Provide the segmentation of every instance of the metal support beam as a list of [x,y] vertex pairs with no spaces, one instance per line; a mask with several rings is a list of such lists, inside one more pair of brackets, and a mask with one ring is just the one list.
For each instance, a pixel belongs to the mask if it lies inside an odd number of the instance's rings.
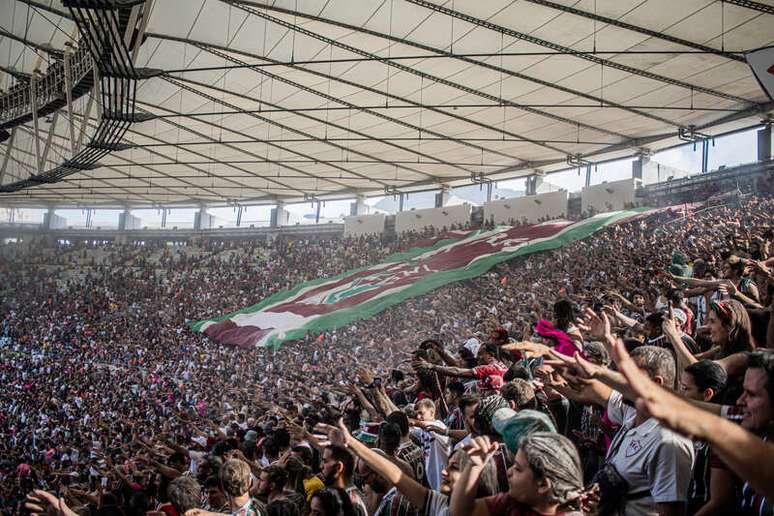
[[[312,134],[275,121],[270,118],[260,116],[254,113],[246,114],[246,115],[261,121],[266,124],[270,124],[303,136],[315,139],[332,147],[341,150],[364,156],[372,159],[374,157],[365,153],[344,147],[332,142],[317,138]],[[234,105],[210,95],[190,86],[189,84],[196,84],[200,86],[203,84],[192,81],[185,80],[186,84],[177,80],[165,77],[165,80],[179,87],[213,102],[238,110],[238,106]],[[349,174],[354,175],[363,179],[370,179],[362,174],[337,165],[328,165],[333,168]],[[299,151],[274,145],[275,146],[284,150],[312,160],[313,156],[305,154]],[[407,170],[421,174],[427,177],[427,173],[419,171],[409,167],[401,166]],[[329,182],[345,188],[349,187],[345,184],[331,180],[326,180]],[[224,128],[228,130],[239,134],[239,132],[228,128]],[[249,155],[252,153],[242,150],[240,151]],[[376,181],[382,186],[384,186],[384,182]],[[211,89],[218,89],[212,86]],[[236,95],[232,91],[231,95]],[[304,173],[304,171],[299,170],[299,172]]]
[[68,129],[70,149],[70,158],[73,158],[76,154],[75,123],[73,115],[73,106],[72,91],[73,87],[72,78],[71,60],[72,56],[72,46],[67,42],[63,60],[64,69],[65,87],[65,93],[67,105],[68,121]]
[[33,42],[0,28],[0,36],[9,38],[21,43],[26,46],[34,50],[46,53],[57,58],[61,58],[63,54],[63,50],[59,49],[47,44],[41,44]]
[[49,152],[52,145],[51,145],[59,115],[60,111],[56,111],[53,115],[49,129],[47,135],[44,147],[38,166],[38,170],[44,170],[48,157]]
[[[554,81],[545,80],[464,55],[456,54],[447,50],[434,47],[388,34],[322,17],[317,16],[263,3],[250,2],[249,5],[266,10],[279,12],[323,23],[348,30],[362,33],[436,54],[436,55],[458,60],[499,73],[570,94],[593,101],[596,107],[605,106],[619,109],[670,125],[678,127],[677,123],[669,119],[648,113],[640,108],[627,106],[558,84]],[[519,104],[525,107],[540,107],[526,104]],[[248,4],[242,0],[236,0],[241,3]],[[380,62],[385,58],[379,58]]]
[[[479,150],[493,153],[509,159],[524,161],[518,157],[500,152],[494,151],[475,145],[467,143],[462,139],[443,134],[431,129],[425,129],[398,118],[393,117],[373,109],[361,107],[342,99],[290,80],[282,76],[273,74],[261,69],[253,68],[254,71],[266,77],[292,86],[306,92],[311,93],[328,101],[340,104],[345,108],[358,110],[380,119],[388,121],[416,131],[421,135],[425,134],[456,142]],[[225,59],[240,64],[246,64],[245,62],[233,57],[233,51],[226,53],[210,45],[196,44],[196,46]],[[390,145],[402,151],[426,157],[430,157],[441,164],[447,164],[447,162],[421,152],[417,149],[398,145]],[[348,133],[363,134],[355,130],[332,123],[326,118],[323,123],[337,128]],[[261,103],[272,107],[276,105],[261,99]],[[327,80],[338,80],[329,76]],[[324,120],[312,118],[320,123]],[[375,139],[368,137],[371,141]]]
[[73,16],[69,12],[61,10],[43,3],[32,0],[18,0],[18,1],[31,7],[36,10],[46,11],[69,20],[74,20]]
[[36,70],[32,75],[30,83],[31,101],[33,124],[33,133],[35,157],[35,163],[38,175],[42,172],[41,161],[41,154],[39,132],[39,122],[38,111],[39,109],[37,101],[37,93],[38,71]]
[[760,3],[755,1],[749,0],[723,0],[727,3],[768,14],[774,15],[774,6]]
[[103,104],[103,100],[101,94],[101,86],[98,67],[95,65],[93,68],[94,91],[93,96],[95,98],[96,106],[97,119],[99,120],[102,116]]
[[677,86],[697,92],[742,103],[755,105],[755,102],[729,94],[664,76],[629,66],[610,60],[601,58],[589,53],[579,52],[567,47],[481,19],[423,0],[406,0],[406,1],[433,11],[438,12],[505,35],[560,52],[569,53],[576,57],[589,61],[596,64],[646,78],[663,83]]
[[[522,105],[513,101],[433,75],[385,58],[379,60],[386,65],[415,76],[473,95],[489,100],[500,106],[507,106],[584,129],[610,135],[627,140],[629,136],[607,129],[573,120],[558,115]],[[375,54],[370,53],[353,46],[345,44],[338,40],[331,39],[287,21],[268,15],[259,9],[264,4],[256,4],[259,8],[250,7],[250,3],[239,0],[224,0],[247,12],[281,26],[330,45],[338,47],[358,55],[369,57],[376,57]],[[566,152],[554,147],[543,144],[537,140],[530,143],[559,152]]]
[[[83,115],[82,116],[81,126],[79,133],[78,138],[75,145],[75,151],[76,153],[80,150],[86,131],[88,127],[92,109],[95,102],[96,92],[96,87],[94,93],[90,95]],[[74,124],[74,120],[75,119],[71,118],[71,123]]]
[[14,143],[16,132],[16,126],[11,129],[9,140],[8,138],[5,148],[5,152],[3,158],[2,166],[0,168],[0,184],[2,184],[3,180],[10,158]]
[[[342,84],[378,95],[390,100],[394,100],[411,106],[429,111],[482,128],[504,134],[520,141],[532,142],[532,140],[506,130],[471,118],[467,118],[451,110],[442,109],[425,104],[362,84],[347,80],[337,75],[332,75],[288,63],[287,67],[327,80],[335,81]],[[245,51],[189,39],[149,33],[148,37],[165,40],[176,41],[189,44],[208,51],[212,49],[220,50],[252,59],[264,60],[273,63],[280,63],[275,60]],[[423,133],[435,135],[476,148],[480,151],[512,159],[521,162],[515,167],[527,168],[531,167],[531,163],[525,160],[496,150],[492,150],[466,142],[464,138],[456,138],[424,128]],[[418,126],[412,124],[406,125],[403,120],[394,122],[418,130]]]
[[139,54],[139,50],[144,38],[152,9],[153,0],[146,0],[146,1],[143,7],[142,18],[137,32],[135,38],[134,46],[132,50],[132,61],[135,65]]
[[714,48],[704,45],[665,34],[665,33],[649,29],[604,16],[574,8],[569,6],[548,0],[524,0],[528,2],[575,15],[613,26],[626,29],[635,32],[704,52],[720,56],[735,61],[746,63],[745,57],[742,55]]

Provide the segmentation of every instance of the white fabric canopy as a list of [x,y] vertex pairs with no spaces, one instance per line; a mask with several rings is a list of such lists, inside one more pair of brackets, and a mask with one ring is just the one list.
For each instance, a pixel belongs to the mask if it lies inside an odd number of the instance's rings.
[[[280,0],[273,2],[210,0],[154,0],[135,65],[169,72],[140,82],[136,108],[163,117],[132,125],[124,140],[135,147],[101,158],[99,168],[70,175],[65,181],[0,195],[0,203],[138,206],[292,202],[309,198],[332,199],[471,184],[471,173],[499,180],[566,169],[568,155],[593,163],[678,144],[677,131],[693,126],[704,136],[758,124],[773,107],[743,59],[743,52],[774,44],[773,0],[758,1],[760,10],[714,0],[489,0],[481,2],[400,0]],[[47,54],[29,44],[60,47],[80,35],[60,2],[8,0],[0,8],[4,36],[0,37],[0,65],[30,74],[37,66],[45,73]],[[17,133],[2,184],[29,176],[33,163],[31,123]],[[48,166],[59,164],[66,156],[68,125],[60,116],[54,130]],[[7,90],[17,79],[3,72],[1,86]],[[85,112],[86,96],[76,102],[76,112]]]

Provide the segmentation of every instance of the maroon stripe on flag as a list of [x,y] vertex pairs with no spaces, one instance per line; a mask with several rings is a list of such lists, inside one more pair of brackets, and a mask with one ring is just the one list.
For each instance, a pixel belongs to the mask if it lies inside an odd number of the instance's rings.
[[239,326],[231,320],[227,319],[219,322],[210,326],[204,330],[204,334],[209,338],[222,344],[246,348],[252,347],[274,328],[261,329],[255,326]]
[[[284,313],[288,312],[307,317],[326,314],[338,310],[355,306],[377,296],[387,290],[412,284],[424,277],[435,273],[457,269],[467,265],[478,256],[498,253],[507,245],[513,245],[518,242],[526,244],[536,239],[554,236],[571,223],[555,223],[532,226],[513,227],[491,235],[484,235],[466,242],[456,244],[440,251],[427,258],[392,264],[388,267],[379,271],[365,270],[343,278],[332,284],[321,285],[284,303],[268,308],[265,312]],[[385,284],[377,288],[364,291],[329,304],[304,303],[309,299],[318,294],[350,283],[354,278],[374,276]],[[372,284],[377,282],[371,278],[360,284]]]

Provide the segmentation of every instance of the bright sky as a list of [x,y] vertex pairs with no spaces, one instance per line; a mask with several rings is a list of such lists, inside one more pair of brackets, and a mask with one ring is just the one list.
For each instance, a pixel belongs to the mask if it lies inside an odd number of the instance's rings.
[[[723,165],[732,166],[755,161],[757,153],[757,129],[716,139],[709,153],[709,169],[713,170]],[[697,145],[695,150],[691,144],[655,154],[652,159],[662,164],[694,173],[699,173],[701,166],[701,146]],[[631,158],[597,166],[592,174],[592,184],[619,180],[631,177]],[[577,169],[546,175],[546,181],[570,191],[580,191],[584,185],[585,179],[584,172],[578,174]],[[332,220],[339,220],[350,213],[351,200],[326,201],[321,208],[321,224]],[[242,225],[268,226],[271,206],[252,206],[247,208],[242,217]],[[167,216],[167,227],[189,228],[193,226],[195,209],[172,209]],[[303,224],[314,224],[315,207],[309,202],[285,206],[296,220]],[[207,212],[216,217],[215,226],[234,227],[236,223],[237,213],[233,207],[221,208],[209,208]],[[94,215],[93,227],[117,227],[120,210],[97,210]],[[160,211],[155,209],[132,209],[133,215],[141,218],[143,226],[160,228],[162,216]],[[58,209],[55,213],[66,218],[69,226],[86,226],[86,211],[79,209]],[[42,223],[44,210],[22,209],[16,213],[16,222]],[[523,191],[525,178],[497,182],[497,187]],[[367,204],[373,206],[383,197],[367,199]]]

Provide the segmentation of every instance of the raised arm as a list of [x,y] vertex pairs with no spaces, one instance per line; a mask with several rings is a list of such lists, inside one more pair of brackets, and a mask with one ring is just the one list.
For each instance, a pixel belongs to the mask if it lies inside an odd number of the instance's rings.
[[673,319],[669,318],[665,318],[662,323],[662,331],[671,344],[676,355],[677,369],[678,375],[689,365],[698,361],[698,359],[692,354],[683,341],[676,327]]
[[475,378],[476,374],[474,369],[462,368],[450,366],[443,366],[435,364],[422,360],[418,360],[413,362],[414,368],[423,368],[445,376],[466,377]]
[[713,451],[741,478],[749,482],[756,492],[766,497],[774,497],[774,443],[768,443],[734,423],[698,408],[651,381],[645,374],[640,371],[629,356],[622,344],[616,344],[614,355],[619,368],[630,383],[637,396],[637,406],[673,430],[696,439],[706,440],[712,447]]
[[463,469],[460,476],[455,485],[450,498],[450,516],[490,516],[484,499],[476,499],[480,477],[487,462],[499,448],[499,444],[490,442],[489,438],[484,436],[474,438],[471,444],[466,449],[470,460]]
[[393,485],[416,507],[421,508],[424,504],[428,489],[402,471],[399,466],[392,462],[386,457],[377,453],[353,437],[341,420],[336,427],[328,425],[318,425],[319,429],[327,433],[332,443],[345,446],[362,460],[374,471]]

